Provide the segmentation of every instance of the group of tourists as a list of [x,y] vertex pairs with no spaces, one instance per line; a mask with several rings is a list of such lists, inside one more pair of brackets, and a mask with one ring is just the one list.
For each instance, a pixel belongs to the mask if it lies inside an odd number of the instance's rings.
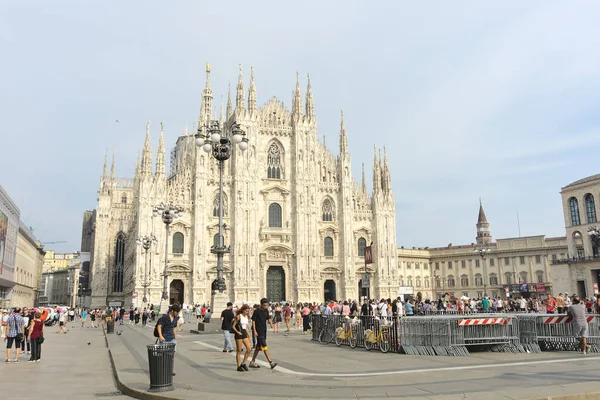
[[[0,334],[4,342],[6,342],[6,363],[18,363],[20,354],[30,355],[29,362],[39,362],[41,358],[41,346],[44,340],[44,322],[43,315],[48,313],[44,313],[40,310],[17,307],[11,310],[3,310],[2,315]],[[14,349],[14,358],[10,359]]]

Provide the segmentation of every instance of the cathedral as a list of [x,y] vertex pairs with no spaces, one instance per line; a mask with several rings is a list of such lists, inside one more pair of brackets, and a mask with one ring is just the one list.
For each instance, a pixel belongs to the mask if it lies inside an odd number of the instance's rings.
[[[225,162],[223,204],[225,244],[231,248],[224,260],[225,296],[229,301],[256,303],[259,299],[320,302],[330,299],[356,299],[368,293],[372,298],[396,297],[398,292],[395,205],[387,156],[375,149],[372,173],[372,194],[367,193],[364,165],[360,184],[353,179],[346,129],[342,112],[339,135],[339,155],[335,156],[318,137],[310,77],[303,97],[298,76],[290,110],[275,96],[259,107],[253,69],[246,94],[240,65],[234,108],[229,92],[226,109],[221,108],[220,125],[240,124],[248,139],[248,150],[233,149],[231,158]],[[150,123],[148,123],[143,147],[132,179],[115,178],[115,159],[109,172],[106,158],[98,196],[90,260],[91,305],[95,307],[119,303],[124,306],[140,305],[146,288],[148,303],[159,304],[163,290],[163,272],[167,272],[169,303],[208,303],[211,298],[211,283],[216,279],[217,258],[210,250],[218,236],[219,190],[218,161],[195,145],[195,136],[186,132],[178,138],[170,155],[168,172],[162,123],[156,156],[152,153]],[[210,81],[210,69],[207,65],[206,80],[197,126],[203,126],[213,119],[213,97]],[[183,207],[183,216],[174,220],[167,232],[161,218],[153,216],[153,208],[162,203]],[[148,253],[136,243],[138,238],[150,235],[156,238]],[[365,265],[365,247],[372,243],[372,264]],[[369,286],[363,280],[368,273]]]

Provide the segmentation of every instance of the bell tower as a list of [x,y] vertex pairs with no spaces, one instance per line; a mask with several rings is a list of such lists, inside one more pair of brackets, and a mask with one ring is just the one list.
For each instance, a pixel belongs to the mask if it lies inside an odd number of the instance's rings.
[[476,225],[477,229],[477,237],[476,235],[477,244],[482,245],[488,245],[491,243],[492,239],[489,228],[489,224],[486,218],[482,203],[480,198],[480,205],[479,210],[478,221]]

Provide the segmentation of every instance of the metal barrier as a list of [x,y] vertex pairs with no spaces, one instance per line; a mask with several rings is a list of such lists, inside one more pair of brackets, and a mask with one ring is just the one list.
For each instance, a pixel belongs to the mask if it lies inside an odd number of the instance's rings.
[[[538,315],[536,319],[536,325],[537,337],[541,350],[551,350],[574,351],[579,350],[580,343],[575,336],[575,326],[567,315],[562,314],[560,315]],[[588,324],[588,335],[587,340],[588,348],[588,352],[595,353],[600,353],[600,336],[599,317],[591,315],[586,316]]]

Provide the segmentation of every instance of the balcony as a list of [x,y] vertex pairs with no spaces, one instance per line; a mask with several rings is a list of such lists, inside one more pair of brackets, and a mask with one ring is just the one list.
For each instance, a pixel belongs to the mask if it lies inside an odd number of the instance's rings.
[[600,262],[600,255],[595,255],[597,256],[588,256],[586,257],[582,256],[572,257],[561,259],[551,260],[551,265],[570,264],[583,263]]

